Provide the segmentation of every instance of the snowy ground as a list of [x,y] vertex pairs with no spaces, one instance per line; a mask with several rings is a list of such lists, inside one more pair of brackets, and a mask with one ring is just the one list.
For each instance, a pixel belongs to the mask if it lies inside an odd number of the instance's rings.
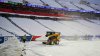
[[100,40],[90,40],[92,41],[86,40],[81,40],[73,41],[71,40],[69,41],[65,39],[61,39],[61,41],[59,45],[43,45],[42,42],[44,42],[40,40],[28,42],[24,43],[26,44],[21,43],[16,40],[15,39],[15,38],[12,39],[11,37],[11,39],[3,44],[0,45],[0,56],[21,56],[22,53],[23,55],[24,56],[100,56]]
[[26,56],[100,56],[100,41],[96,40],[98,41],[69,41],[62,39],[60,43],[60,45],[53,45],[55,46],[49,45],[44,45],[40,44],[43,42],[40,41],[28,42],[24,45],[28,45],[26,47],[25,53],[26,51]]
[[0,56],[20,56],[22,54],[22,50],[24,46],[23,43],[19,42],[17,38],[16,40],[16,37],[9,37],[8,41],[6,41],[2,44],[0,44]]

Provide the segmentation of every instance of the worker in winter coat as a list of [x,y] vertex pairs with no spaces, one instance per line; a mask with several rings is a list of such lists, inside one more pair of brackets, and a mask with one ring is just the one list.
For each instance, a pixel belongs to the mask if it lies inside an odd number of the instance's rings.
[[26,41],[26,33],[22,38],[23,43],[27,42]]

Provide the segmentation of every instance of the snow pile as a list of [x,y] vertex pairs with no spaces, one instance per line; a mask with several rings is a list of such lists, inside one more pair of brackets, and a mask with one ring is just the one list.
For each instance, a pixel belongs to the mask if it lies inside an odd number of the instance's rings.
[[0,44],[0,56],[20,56],[22,52],[23,46],[24,45],[20,42],[19,41],[16,37],[11,37],[7,40],[9,41],[4,42],[6,43]]
[[29,42],[26,43],[26,51],[25,49],[26,53],[26,56],[100,56],[100,43],[99,45],[100,41],[68,41],[64,39],[61,39],[61,41],[59,45],[43,45],[41,41]]

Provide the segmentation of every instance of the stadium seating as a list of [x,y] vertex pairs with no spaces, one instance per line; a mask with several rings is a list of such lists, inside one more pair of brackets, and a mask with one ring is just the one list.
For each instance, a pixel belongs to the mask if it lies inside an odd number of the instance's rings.
[[22,28],[28,32],[34,35],[45,35],[45,32],[48,31],[49,31],[49,30],[39,24],[33,20],[25,18],[19,18],[11,17],[10,19],[13,21]]
[[21,36],[25,34],[25,33],[15,26],[9,21],[5,18],[0,16],[0,27],[1,27],[11,32],[15,33],[20,36],[21,34]]
[[60,4],[69,9],[73,9],[80,10],[80,9],[73,5],[69,2],[63,1],[59,0],[61,1],[58,1]]
[[85,10],[91,11],[95,11],[95,10],[83,4],[75,3],[73,4],[79,7],[84,9]]
[[42,1],[52,7],[63,8],[63,7],[53,0],[42,0]]
[[[98,29],[100,29],[100,25],[97,25],[100,24],[99,21],[94,20],[90,20],[94,22],[94,23],[84,20],[78,19],[80,20],[68,21],[61,21],[45,20],[34,20],[27,18],[22,18],[10,17],[11,20],[20,27],[26,31],[32,34],[33,35],[45,35],[46,31],[52,31],[61,32],[62,35],[67,36],[83,35],[98,35],[100,34],[100,30]],[[88,6],[84,4],[80,4],[79,5],[79,0],[78,1],[78,2],[72,2],[75,0],[66,0],[68,1],[64,0],[55,0],[57,1],[53,0],[25,0],[28,1],[28,2],[33,4],[35,5],[39,5],[44,6],[44,3],[47,4],[52,7],[63,8],[62,6],[66,6],[64,7],[71,9],[82,10],[79,8],[83,8],[84,10],[95,11],[93,8],[95,8],[99,10],[99,9],[98,5],[92,4],[90,4],[91,7]],[[26,35],[26,33],[22,31],[22,30],[17,27],[7,19],[5,17],[1,17],[0,15],[0,27],[1,27],[11,32],[15,33],[20,36],[23,36],[25,33]],[[10,36],[11,34],[1,29],[0,30],[1,31],[0,34],[4,36],[6,36],[4,35]],[[11,1],[16,2],[22,2],[21,0],[17,0],[15,1],[11,0]],[[8,0],[5,0],[6,3]],[[97,24],[95,24],[96,22]],[[51,2],[48,2],[49,1]]]
[[39,5],[43,6],[43,3],[39,0],[25,0],[34,5]]

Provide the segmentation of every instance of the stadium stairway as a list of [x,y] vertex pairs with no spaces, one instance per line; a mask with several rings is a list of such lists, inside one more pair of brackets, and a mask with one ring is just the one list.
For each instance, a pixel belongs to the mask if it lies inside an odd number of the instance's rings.
[[53,0],[41,0],[46,4],[47,4],[52,7],[63,8],[62,6],[61,6]]
[[97,11],[100,11],[100,10],[97,9],[93,7],[88,4],[84,4],[87,6]]
[[65,1],[58,0],[60,1],[56,1],[62,5],[62,7],[70,9],[72,9],[81,10],[69,2]]
[[71,36],[78,35],[82,35],[82,33],[72,28],[73,27],[66,26],[56,21],[52,20],[37,20],[40,22],[45,25],[51,29],[52,29],[57,32],[61,32],[63,36]]
[[90,4],[88,5],[94,8],[98,11],[100,11],[100,6],[95,4]]
[[[88,29],[83,25],[82,25],[79,23],[77,23],[73,21],[58,21],[61,23],[65,25],[66,27],[71,29],[71,30],[75,30],[77,32],[74,34],[78,35],[82,35],[80,36],[84,35],[83,36],[87,34],[89,34],[91,33],[84,29]],[[67,31],[68,31],[68,30],[67,29]],[[74,31],[72,31],[72,32],[73,32]]]
[[5,18],[12,23],[14,25],[20,29],[27,34],[31,36],[33,35],[27,32],[27,31],[23,29],[15,23],[8,17]]
[[[73,26],[66,24],[62,23],[64,22],[58,21],[57,22],[64,25],[65,26],[75,30],[80,34],[80,33],[83,34],[84,34],[84,32]],[[66,23],[67,23],[67,22],[66,21]]]
[[81,20],[75,20],[75,22],[76,22],[84,26],[85,26],[86,29],[84,30],[86,30],[94,35],[99,35],[100,33],[100,25],[95,24],[87,21],[83,19]]
[[[10,34],[15,36],[18,37],[18,35],[17,34],[7,30],[1,27],[0,28],[1,29],[7,32],[7,33],[11,33]],[[8,34],[8,36],[9,36],[9,35]]]
[[78,7],[83,9],[84,10],[95,11],[94,9],[83,4],[75,3],[73,3],[74,5]]
[[99,23],[97,23],[90,19],[84,19],[87,21],[91,23],[93,23],[99,25],[100,25]]
[[40,0],[43,4],[45,6],[50,6],[44,2],[45,1]]
[[75,6],[81,10],[85,10],[82,8],[77,6],[72,2],[70,2],[71,4]]
[[35,19],[36,22],[43,26],[51,31],[55,31],[51,29],[45,25],[40,22],[36,20]]
[[13,35],[0,28],[0,36],[13,36]]
[[56,0],[54,1],[64,8],[67,8],[61,4]]
[[14,25],[4,17],[1,17],[0,15],[0,27],[1,27],[7,30],[17,34],[17,35],[22,36],[25,34],[27,34],[21,30]]
[[39,5],[43,6],[43,3],[39,0],[25,0],[34,5]]
[[36,20],[37,19],[32,20],[34,19],[26,18],[21,18],[11,17],[10,19],[22,28],[26,30],[28,32],[34,35],[40,35],[38,36],[43,35],[45,35],[46,31],[52,31],[48,29],[43,26],[34,20]]

